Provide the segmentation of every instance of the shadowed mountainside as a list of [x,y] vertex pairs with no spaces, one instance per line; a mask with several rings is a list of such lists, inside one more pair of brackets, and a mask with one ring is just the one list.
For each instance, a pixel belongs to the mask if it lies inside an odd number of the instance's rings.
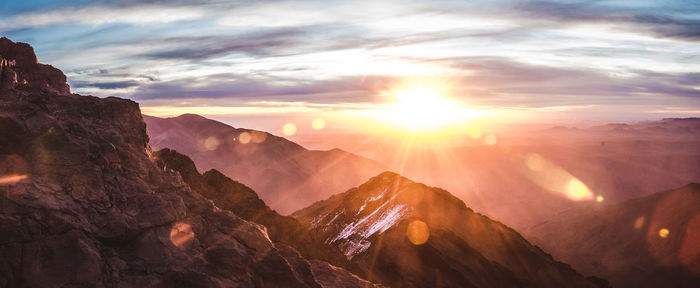
[[356,273],[370,280],[394,287],[606,287],[605,280],[585,278],[565,264],[556,261],[508,227],[472,211],[460,200],[443,190],[416,183],[391,172],[385,172],[371,179],[360,186],[318,202],[293,214],[300,221],[314,227],[314,231],[325,238],[327,243],[338,246],[349,259],[359,267]]
[[579,271],[587,275],[595,275],[608,278],[615,287],[698,287],[700,283],[700,184],[694,183],[680,188],[617,204],[574,209],[560,213],[555,217],[531,228],[525,232],[536,243],[563,261],[570,263]]
[[252,189],[227,177],[216,170],[210,170],[201,175],[197,170],[194,162],[186,156],[170,149],[163,149],[154,153],[154,156],[161,160],[164,167],[178,171],[188,185],[196,192],[212,200],[217,207],[231,211],[242,218],[265,226],[272,241],[276,243],[281,242],[291,246],[298,250],[302,255],[308,258],[324,260],[342,267],[349,267],[350,264],[337,248],[327,245],[316,233],[310,233],[309,229],[293,217],[283,216],[272,210],[262,201]]
[[[321,287],[331,279],[346,279],[348,273],[337,269],[326,269],[326,273],[338,273],[338,275],[313,275],[310,263],[289,247],[274,245],[261,225],[246,221],[228,211],[219,209],[207,199],[191,190],[176,171],[160,168],[151,157],[146,128],[136,102],[117,98],[100,98],[70,94],[63,73],[49,66],[37,64],[31,47],[2,38],[0,42],[0,56],[14,61],[17,65],[3,67],[2,78],[6,80],[0,89],[0,236],[0,287]],[[354,287],[366,287],[367,282],[358,281]]]
[[232,127],[223,123],[192,114],[185,114],[175,118],[161,118],[144,116],[150,137],[150,145],[156,149],[169,148],[189,156],[201,170],[216,169],[224,174],[253,188],[270,207],[285,214],[309,205],[314,202],[357,185],[386,168],[374,161],[337,149],[326,151],[310,151],[289,140],[260,131]]

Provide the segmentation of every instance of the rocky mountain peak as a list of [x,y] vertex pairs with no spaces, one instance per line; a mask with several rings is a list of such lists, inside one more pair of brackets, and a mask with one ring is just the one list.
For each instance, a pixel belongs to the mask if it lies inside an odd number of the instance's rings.
[[418,183],[392,172],[384,172],[357,187],[314,204],[293,214],[300,222],[313,226],[313,232],[323,236],[327,244],[337,246],[359,270],[353,271],[369,280],[396,287],[509,287],[527,286],[548,287],[607,287],[605,280],[587,279],[566,265],[553,260],[549,255],[530,243],[514,230],[498,222],[476,213],[463,202],[445,190]]
[[39,63],[33,48],[29,44],[18,42],[14,42],[3,36],[0,40],[0,90],[14,89],[34,92],[43,91],[61,95],[66,95],[71,93],[69,86],[66,82],[66,77],[63,72],[53,66]]

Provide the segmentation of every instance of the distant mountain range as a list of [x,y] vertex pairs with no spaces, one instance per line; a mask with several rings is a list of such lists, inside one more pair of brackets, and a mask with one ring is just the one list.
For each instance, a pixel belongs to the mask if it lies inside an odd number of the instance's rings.
[[680,188],[621,203],[599,207],[582,207],[558,213],[556,217],[524,231],[535,243],[552,253],[556,258],[571,264],[579,271],[587,275],[595,275],[609,279],[614,287],[697,287],[700,282],[700,184],[694,183]]
[[[376,154],[378,160],[404,176],[420,182],[446,189],[467,203],[473,209],[518,229],[524,229],[553,217],[559,212],[574,207],[589,204],[568,200],[564,193],[543,187],[532,180],[527,160],[533,157],[547,161],[587,186],[595,196],[601,196],[604,203],[615,203],[641,197],[694,182],[700,182],[700,131],[700,120],[691,119],[670,119],[626,125],[625,130],[645,132],[613,132],[616,127],[577,129],[561,133],[559,128],[549,131],[524,132],[512,141],[511,135],[503,135],[496,146],[478,145],[440,149],[418,148],[411,151],[383,150]],[[669,132],[659,132],[646,128],[659,126]],[[592,131],[603,128],[603,132]]]
[[336,193],[342,192],[361,183],[372,176],[386,170],[385,166],[377,162],[337,149],[326,151],[310,151],[291,141],[262,131],[232,127],[223,123],[192,114],[187,114],[172,118],[161,118],[144,116],[150,138],[150,145],[155,149],[170,148],[189,156],[203,170],[215,169],[227,176],[252,187],[269,206],[283,214],[287,214]]

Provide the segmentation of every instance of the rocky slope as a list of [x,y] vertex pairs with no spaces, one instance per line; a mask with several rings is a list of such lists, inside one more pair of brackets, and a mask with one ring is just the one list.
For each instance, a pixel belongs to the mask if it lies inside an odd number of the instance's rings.
[[49,66],[38,64],[30,46],[1,38],[0,55],[15,66],[3,66],[0,94],[0,236],[0,287],[319,287],[334,275],[314,275],[311,271],[311,264],[290,248],[272,244],[263,226],[242,219],[228,211],[217,208],[211,201],[191,190],[176,171],[160,168],[151,157],[146,128],[137,103],[125,99],[88,97],[70,94],[63,73]]
[[325,238],[327,243],[339,247],[349,259],[359,267],[356,273],[371,281],[375,281],[394,287],[604,287],[608,283],[599,279],[586,279],[567,265],[556,261],[537,247],[532,245],[516,232],[508,227],[472,211],[461,201],[443,190],[416,183],[391,172],[384,172],[358,187],[314,204],[293,214],[297,219],[314,227],[314,231]]
[[151,137],[150,144],[155,149],[170,148],[188,156],[203,170],[215,169],[227,176],[251,187],[272,208],[283,214],[287,214],[336,193],[340,193],[387,169],[379,163],[338,149],[327,151],[310,151],[289,140],[260,131],[232,127],[223,123],[192,114],[186,114],[172,118],[161,118],[145,116],[148,132]]
[[526,231],[533,241],[560,259],[571,264],[579,271],[588,275],[597,275],[608,278],[615,287],[700,287],[700,184],[690,184],[680,188],[617,204],[600,207],[589,207],[569,210]]
[[340,251],[335,247],[325,244],[322,239],[316,233],[310,233],[308,226],[302,224],[293,217],[283,216],[271,209],[261,200],[253,190],[243,184],[232,180],[214,169],[207,171],[202,175],[198,172],[193,161],[188,157],[170,149],[164,149],[153,153],[155,157],[162,161],[162,166],[179,172],[187,184],[195,191],[212,200],[217,207],[233,212],[239,217],[265,226],[272,241],[284,243],[297,249],[303,256],[313,259],[320,259],[344,267],[349,267],[350,263]]

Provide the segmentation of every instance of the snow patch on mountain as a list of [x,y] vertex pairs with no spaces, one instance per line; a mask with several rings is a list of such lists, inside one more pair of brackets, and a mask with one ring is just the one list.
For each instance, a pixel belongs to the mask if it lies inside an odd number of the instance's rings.
[[386,187],[379,195],[372,197],[367,200],[368,202],[372,202],[380,199],[388,192],[390,187]]
[[[389,205],[401,193],[399,192],[384,202],[373,211],[364,217],[356,221],[353,221],[345,225],[341,231],[334,237],[326,239],[327,243],[333,243],[340,240],[339,246],[345,255],[350,259],[354,256],[367,250],[373,244],[366,239],[377,233],[382,233],[387,230],[400,221],[401,218],[408,213],[412,209],[407,205],[403,204]],[[389,189],[388,186],[380,195],[369,198],[363,204],[355,215],[357,215],[364,210],[368,203],[382,199]],[[339,214],[336,215],[328,224],[333,223]],[[343,225],[341,222],[337,225]]]
[[406,205],[400,204],[402,205],[397,205],[385,212],[372,224],[368,228],[362,235],[365,238],[369,237],[377,232],[381,233],[385,231],[398,222],[401,218],[410,208]]

